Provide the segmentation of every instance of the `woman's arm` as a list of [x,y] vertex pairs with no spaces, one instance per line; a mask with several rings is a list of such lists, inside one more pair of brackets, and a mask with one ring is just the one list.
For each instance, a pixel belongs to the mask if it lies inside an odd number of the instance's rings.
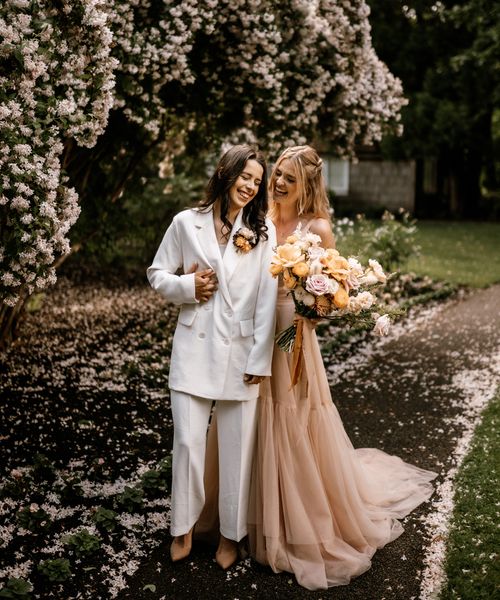
[[278,281],[269,273],[269,267],[273,253],[273,248],[276,244],[276,240],[274,226],[270,225],[268,230],[269,238],[265,244],[265,249],[262,253],[260,279],[254,315],[254,343],[248,358],[245,373],[249,375],[258,376],[252,383],[258,383],[261,377],[270,375],[275,329],[275,319]]
[[195,272],[180,275],[176,275],[176,271],[183,268],[183,262],[182,249],[179,236],[177,219],[175,217],[171,224],[167,230],[155,256],[152,264],[147,270],[147,276],[151,286],[169,301],[176,304],[192,303],[196,303]]

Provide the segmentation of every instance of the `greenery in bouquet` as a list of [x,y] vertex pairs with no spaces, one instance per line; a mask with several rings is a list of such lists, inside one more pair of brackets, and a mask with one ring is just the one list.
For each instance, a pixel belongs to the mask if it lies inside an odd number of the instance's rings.
[[[371,327],[377,335],[387,335],[390,325],[390,321],[397,309],[389,309],[379,303],[373,291],[377,288],[386,283],[388,277],[377,260],[369,259],[367,267],[363,267],[356,257],[344,258],[337,249],[321,247],[321,237],[310,232],[304,233],[299,225],[293,235],[289,236],[284,244],[277,247],[271,262],[270,273],[276,277],[280,275],[294,302],[296,313],[300,316],[312,319],[329,319],[348,326],[362,322]],[[295,323],[277,335],[276,340],[279,347],[283,350],[289,352],[293,350],[296,333]]]

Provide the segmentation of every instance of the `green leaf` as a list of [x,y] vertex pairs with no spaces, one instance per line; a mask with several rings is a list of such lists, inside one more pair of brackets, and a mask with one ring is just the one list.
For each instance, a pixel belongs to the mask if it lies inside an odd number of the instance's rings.
[[29,582],[23,579],[19,578],[10,578],[5,585],[0,591],[0,598],[6,598],[27,599],[31,598],[30,592],[31,592],[33,588]]
[[24,70],[25,65],[24,64],[24,58],[22,52],[17,48],[16,48],[13,53],[14,56],[17,61],[23,70]]

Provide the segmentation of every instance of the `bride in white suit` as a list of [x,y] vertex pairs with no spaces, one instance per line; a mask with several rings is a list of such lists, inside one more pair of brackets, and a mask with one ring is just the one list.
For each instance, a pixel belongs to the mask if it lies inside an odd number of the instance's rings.
[[267,218],[267,178],[265,161],[259,152],[250,146],[243,145],[232,148],[224,154],[207,186],[205,200],[196,208],[183,211],[173,219],[147,272],[151,286],[168,300],[181,306],[173,341],[169,381],[174,428],[171,532],[174,537],[171,547],[172,560],[177,561],[189,555],[192,543],[192,531],[204,505],[204,470],[207,428],[213,400],[217,402],[219,465],[219,494],[220,538],[216,559],[221,567],[227,568],[237,559],[237,542],[247,534],[248,496],[256,427],[256,413],[259,384],[271,371],[277,286],[268,269],[276,241],[274,225]]

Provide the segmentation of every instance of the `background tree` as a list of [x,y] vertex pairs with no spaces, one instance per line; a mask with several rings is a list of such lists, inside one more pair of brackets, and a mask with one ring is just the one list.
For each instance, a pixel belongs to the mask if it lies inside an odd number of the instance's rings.
[[85,215],[78,232],[77,244],[90,243],[120,226],[120,216],[127,201],[126,189],[136,189],[158,161],[168,173],[180,146],[198,171],[203,171],[206,153],[220,147],[221,142],[255,141],[268,150],[314,138],[318,131],[331,140],[339,154],[349,155],[358,141],[377,141],[386,130],[397,125],[403,100],[400,83],[377,57],[371,43],[368,8],[364,0],[326,0],[316,3],[300,0],[280,5],[270,0],[109,0],[99,3],[94,0],[7,0],[0,8],[0,30],[7,32],[0,43],[0,166],[2,170],[0,244],[2,311],[0,317],[1,339],[10,334],[12,326],[28,295],[55,282],[55,267],[69,251],[67,234],[79,215],[78,196]]
[[455,216],[473,217],[492,210],[485,203],[482,197],[498,190],[498,161],[495,169],[495,154],[498,150],[499,130],[500,69],[498,59],[500,55],[500,5],[484,0],[448,1],[417,0],[408,2],[377,0],[368,0],[372,10],[373,39],[376,50],[396,75],[402,79],[409,104],[402,111],[404,134],[401,139],[389,138],[384,141],[383,148],[390,157],[435,158],[449,188],[446,194],[449,200],[445,210]]

